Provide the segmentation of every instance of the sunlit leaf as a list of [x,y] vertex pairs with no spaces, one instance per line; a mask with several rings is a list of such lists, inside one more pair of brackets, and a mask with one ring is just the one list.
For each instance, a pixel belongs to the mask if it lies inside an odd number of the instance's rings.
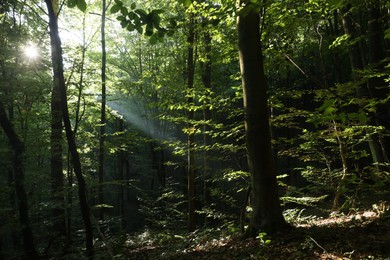
[[85,0],[77,0],[77,6],[80,11],[85,12],[87,8],[87,6]]

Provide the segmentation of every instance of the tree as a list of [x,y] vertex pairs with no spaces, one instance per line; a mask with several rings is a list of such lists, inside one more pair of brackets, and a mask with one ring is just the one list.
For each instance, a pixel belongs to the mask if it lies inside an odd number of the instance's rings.
[[186,72],[187,80],[186,89],[188,98],[187,101],[188,107],[187,118],[188,122],[187,129],[187,176],[188,218],[188,231],[194,231],[196,227],[195,198],[195,153],[194,149],[195,141],[195,126],[193,125],[194,115],[194,111],[193,107],[194,103],[194,87],[195,65],[195,56],[194,52],[195,44],[195,22],[193,14],[189,14],[189,21],[187,37],[188,50],[187,51],[187,67]]
[[13,128],[11,123],[8,118],[2,101],[0,99],[0,124],[8,138],[13,150],[13,166],[14,182],[17,200],[19,211],[19,218],[22,229],[23,246],[26,257],[30,259],[38,259],[38,255],[34,243],[32,230],[30,225],[30,221],[27,196],[24,185],[24,169],[23,160],[22,160],[25,147],[23,143],[15,132]]
[[[50,164],[52,184],[52,193],[57,205],[53,210],[53,216],[56,220],[54,225],[55,229],[59,234],[64,235],[66,234],[65,214],[64,203],[64,188],[63,165],[62,153],[63,149],[62,144],[63,130],[62,119],[61,98],[60,93],[59,84],[53,84],[52,88],[51,97],[51,136],[50,134],[51,153]],[[55,10],[55,14],[58,15],[58,10]]]
[[[352,80],[356,82],[356,96],[361,99],[366,99],[378,97],[375,85],[381,85],[380,79],[373,77],[368,85],[366,82],[359,82],[360,78],[358,75],[360,71],[364,70],[366,66],[365,61],[366,60],[363,53],[364,49],[361,36],[358,32],[357,26],[354,23],[354,19],[352,12],[352,6],[349,4],[342,8],[342,14],[343,12],[342,21],[343,27],[345,34],[350,38],[350,42],[348,45],[348,51],[350,64],[352,71]],[[369,26],[369,30],[371,31],[375,30],[377,32],[370,32],[369,42],[369,46],[370,62],[377,63],[383,58],[381,54],[382,48],[381,40],[377,39],[378,35],[380,38],[380,32],[378,31],[377,18],[373,18],[373,22]],[[371,134],[368,141],[372,158],[374,163],[384,163],[387,157],[384,145],[380,143],[381,137],[376,134]],[[371,6],[369,14],[376,14],[377,7]],[[378,120],[372,117],[369,123],[372,125],[377,125]]]
[[[211,199],[212,178],[212,174],[210,162],[210,154],[207,149],[212,143],[212,139],[210,134],[211,128],[209,123],[206,123],[212,119],[211,112],[210,103],[209,105],[206,100],[204,107],[203,114],[203,119],[205,122],[203,129],[204,135],[203,140],[203,144],[205,148],[204,152],[203,165],[204,178],[203,189],[203,206],[206,208],[210,206],[212,202]],[[201,62],[202,72],[202,81],[204,85],[205,89],[205,95],[208,96],[212,91],[212,72],[211,68],[212,64],[211,57],[211,43],[212,39],[210,33],[211,32],[206,31],[203,37],[205,57],[205,61]],[[207,217],[205,218],[206,222],[207,222]]]
[[[390,130],[390,125],[389,100],[383,100],[383,97],[388,97],[390,93],[385,80],[384,63],[385,57],[386,59],[384,44],[383,42],[384,36],[381,11],[381,0],[370,0],[366,1],[368,18],[367,25],[368,23],[368,36],[369,62],[369,68],[372,72],[373,75],[371,75],[368,81],[368,86],[370,97],[382,101],[377,103],[375,110],[375,122],[377,126],[383,126],[388,130]],[[379,142],[382,150],[378,152],[379,162],[384,162],[389,163],[389,146],[390,142],[389,137],[383,137],[379,136]]]
[[[98,168],[99,187],[98,190],[98,203],[102,206],[104,202],[104,192],[103,188],[104,174],[104,164],[105,142],[105,135],[106,113],[106,46],[105,31],[106,9],[107,9],[105,0],[103,0],[102,3],[101,31],[101,46],[102,50],[101,71],[101,92],[102,98],[101,107],[100,124],[99,145]],[[103,207],[100,207],[99,216],[100,219],[103,219]]]
[[244,101],[245,119],[245,133],[248,165],[251,176],[251,180],[252,192],[250,201],[252,209],[250,224],[247,231],[248,235],[257,235],[260,230],[268,232],[275,232],[284,229],[286,225],[283,217],[278,194],[278,188],[276,178],[275,164],[271,147],[271,140],[268,109],[267,102],[267,85],[263,65],[262,49],[260,39],[260,18],[258,4],[254,4],[253,1],[242,0],[237,3],[240,10],[237,21],[238,37],[238,44]]
[[84,177],[83,177],[80,159],[70,121],[67,101],[66,86],[64,76],[62,52],[61,42],[58,31],[57,16],[53,4],[50,0],[45,0],[48,12],[51,44],[52,55],[53,79],[53,84],[57,84],[60,91],[62,116],[69,148],[72,159],[73,166],[78,183],[78,192],[82,217],[83,218],[86,237],[86,254],[88,258],[93,259],[93,233],[90,215],[90,211],[87,199],[87,191]]

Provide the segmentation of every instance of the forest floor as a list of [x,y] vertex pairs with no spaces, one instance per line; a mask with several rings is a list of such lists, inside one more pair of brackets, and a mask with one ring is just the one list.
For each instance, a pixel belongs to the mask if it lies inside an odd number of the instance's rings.
[[124,254],[127,259],[219,259],[273,259],[365,259],[390,259],[390,212],[380,215],[371,210],[348,215],[337,215],[325,218],[314,218],[304,223],[295,223],[293,228],[282,234],[276,234],[271,237],[264,235],[255,239],[242,239],[229,236],[201,236],[195,234],[184,239],[180,237],[158,242],[150,240],[141,246],[129,246]]

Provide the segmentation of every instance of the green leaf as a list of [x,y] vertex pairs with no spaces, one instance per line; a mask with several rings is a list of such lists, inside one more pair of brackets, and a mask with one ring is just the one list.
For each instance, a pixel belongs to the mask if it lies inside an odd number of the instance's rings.
[[132,23],[129,23],[126,28],[128,31],[134,31],[135,27]]
[[345,6],[344,0],[331,0],[330,3],[331,7],[332,5],[334,9],[338,9],[342,7],[344,4]]
[[135,9],[137,10],[133,11],[139,15],[141,20],[145,20],[146,16],[147,18],[147,14],[144,10],[140,9]]
[[123,6],[123,2],[119,0],[115,0],[115,4],[121,6]]
[[77,2],[77,6],[80,11],[85,12],[87,8],[87,6],[85,0],[78,0]]
[[157,27],[158,27],[160,23],[161,18],[160,18],[158,14],[154,14],[152,11],[153,16],[151,18],[152,21],[156,28]]
[[126,17],[125,17],[121,15],[115,18],[119,21],[125,21],[126,19]]
[[128,11],[126,7],[121,7],[121,12],[125,17],[128,13]]
[[156,9],[151,12],[155,15],[158,15],[164,13],[164,10],[162,9]]
[[112,6],[110,10],[111,13],[115,13],[118,12],[121,8],[121,6],[120,6],[116,4]]
[[72,8],[76,6],[77,4],[77,0],[68,0],[67,2],[67,6],[70,8]]
[[384,38],[386,39],[390,39],[390,28],[389,28],[385,30],[384,34]]
[[364,124],[368,122],[368,118],[366,114],[363,110],[360,110],[358,114],[358,119],[360,123]]
[[128,14],[128,18],[132,21],[136,19],[136,14],[133,12],[129,12]]
[[136,26],[136,28],[135,28],[138,32],[138,33],[142,34],[143,32],[143,28],[140,26]]
[[336,102],[336,100],[329,100],[325,101],[323,105],[317,110],[322,111],[323,111],[325,115],[328,115],[338,110],[334,107],[334,106]]
[[192,3],[192,1],[190,0],[179,0],[179,3],[183,4],[187,9]]
[[159,37],[155,34],[153,34],[150,38],[149,40],[150,44],[155,45],[158,41],[157,37],[158,38]]
[[151,36],[153,33],[153,25],[150,23],[149,22],[146,26],[146,27],[145,35],[147,36]]
[[131,9],[134,10],[136,7],[136,3],[134,1],[131,5]]
[[122,28],[124,28],[128,25],[128,21],[126,20],[122,20],[120,23]]

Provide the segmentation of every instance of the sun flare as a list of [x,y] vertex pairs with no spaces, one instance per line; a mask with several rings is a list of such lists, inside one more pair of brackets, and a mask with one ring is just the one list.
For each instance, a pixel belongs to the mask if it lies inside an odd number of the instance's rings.
[[34,45],[31,44],[29,45],[24,46],[23,51],[25,56],[30,59],[35,59],[39,56],[39,52],[38,48]]

